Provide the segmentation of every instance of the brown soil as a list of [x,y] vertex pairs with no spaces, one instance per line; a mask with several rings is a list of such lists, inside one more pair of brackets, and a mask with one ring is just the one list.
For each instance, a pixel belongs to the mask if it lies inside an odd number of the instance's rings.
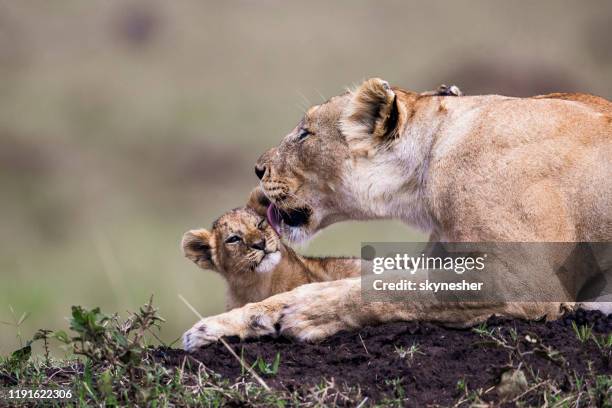
[[[492,318],[486,324],[487,329],[497,328],[512,347],[500,346],[470,329],[462,330],[444,328],[431,323],[401,322],[365,328],[354,332],[342,332],[318,344],[303,344],[284,338],[266,338],[244,341],[229,339],[232,346],[248,362],[253,362],[259,357],[271,363],[278,352],[282,357],[277,375],[263,376],[272,388],[303,392],[327,379],[333,379],[337,385],[360,387],[363,397],[367,397],[371,403],[397,397],[398,388],[389,380],[398,379],[410,405],[419,406],[430,404],[449,405],[463,394],[457,387],[458,380],[464,380],[469,390],[481,389],[486,390],[498,384],[502,373],[510,367],[522,367],[531,383],[535,372],[543,379],[552,379],[558,384],[569,387],[576,374],[612,375],[612,363],[608,354],[601,351],[593,341],[580,343],[571,325],[593,325],[593,333],[599,335],[612,333],[612,315],[607,316],[599,312],[579,310],[555,322],[537,322]],[[241,377],[241,366],[221,344],[214,344],[191,355],[210,369],[231,380]],[[160,348],[153,352],[153,357],[170,366],[181,365],[186,356],[182,350]],[[401,359],[395,348],[409,349],[414,343],[420,347],[411,360],[408,355]],[[485,394],[485,400],[494,400],[499,397],[494,389]],[[518,341],[512,341],[512,329],[516,330]],[[559,351],[560,358],[550,351]]]

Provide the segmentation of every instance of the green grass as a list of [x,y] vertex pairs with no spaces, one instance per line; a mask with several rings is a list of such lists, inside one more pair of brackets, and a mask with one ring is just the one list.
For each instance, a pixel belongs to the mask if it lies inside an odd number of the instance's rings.
[[[0,358],[0,379],[16,384],[11,388],[69,389],[73,396],[69,403],[78,407],[101,406],[148,406],[152,407],[183,406],[223,407],[229,404],[254,407],[317,406],[341,399],[360,402],[360,391],[323,381],[317,386],[303,392],[290,393],[282,390],[270,390],[260,384],[245,370],[240,378],[232,382],[221,377],[194,359],[185,358],[180,366],[168,367],[154,360],[148,352],[152,342],[159,343],[157,333],[164,320],[150,301],[123,320],[117,314],[106,315],[98,308],[88,309],[73,305],[69,325],[70,331],[40,331],[20,348],[9,355]],[[32,356],[32,343],[41,342],[45,351],[51,341],[61,344],[68,356],[64,359],[55,359],[46,352],[41,356]],[[260,357],[251,365],[266,378],[275,377],[281,364],[281,357],[278,353],[272,362],[267,362]],[[63,406],[67,402],[52,401],[50,406]],[[30,406],[34,402],[24,400],[20,406]]]
[[[271,362],[259,357],[249,366],[242,356],[236,356],[243,368],[242,374],[232,381],[217,374],[198,361],[188,356],[177,366],[164,365],[150,353],[150,347],[156,344],[167,346],[159,337],[160,329],[165,322],[151,300],[122,319],[118,314],[107,315],[98,308],[72,307],[68,331],[38,330],[30,341],[22,338],[23,346],[8,355],[0,357],[0,384],[14,388],[62,389],[71,391],[73,397],[68,401],[46,401],[52,406],[139,406],[158,407],[181,406],[219,407],[228,406],[277,407],[369,406],[382,407],[402,407],[409,401],[404,378],[385,379],[385,385],[391,389],[391,393],[378,402],[362,395],[359,386],[351,387],[323,379],[315,386],[289,392],[281,388],[270,388],[264,381],[274,378],[283,364],[279,352]],[[486,389],[470,384],[463,378],[457,379],[455,407],[484,407],[495,390],[498,399],[517,406],[582,407],[612,407],[612,376],[596,374],[591,368],[581,376],[568,370],[568,381],[558,382],[540,377],[538,372],[531,369],[525,357],[534,352],[562,366],[565,358],[534,335],[528,334],[521,340],[513,328],[487,328],[482,326],[472,329],[484,339],[474,346],[502,348],[509,352],[509,363],[496,386]],[[418,354],[425,354],[416,342],[409,347],[395,346],[395,352],[400,359],[410,361]],[[609,353],[612,346],[611,336],[590,335],[589,339],[604,353]],[[56,359],[49,352],[51,342],[62,347],[65,353],[64,359]],[[15,320],[10,324],[16,332],[28,316],[15,314]],[[523,339],[532,344],[534,350],[527,352],[518,346]],[[38,343],[43,353],[34,354],[31,347]],[[23,400],[15,406],[32,406],[32,401]]]
[[409,365],[413,361],[416,355],[425,355],[421,348],[418,344],[414,343],[410,347],[394,346],[394,350],[400,359],[405,360]]
[[258,357],[253,366],[257,368],[261,374],[268,376],[272,376],[277,375],[280,364],[280,360],[281,358],[280,353],[277,353],[273,362],[269,363],[260,357]]
[[578,326],[575,322],[572,322],[572,327],[577,338],[580,342],[585,343],[591,339],[593,335],[592,330],[592,326],[582,325]]

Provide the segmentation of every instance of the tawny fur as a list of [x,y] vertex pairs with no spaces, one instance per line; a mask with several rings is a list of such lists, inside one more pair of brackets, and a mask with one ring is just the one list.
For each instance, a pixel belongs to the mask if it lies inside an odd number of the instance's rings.
[[[291,290],[303,284],[341,279],[360,275],[360,261],[354,258],[309,257],[301,256],[281,241],[262,216],[257,215],[252,209],[240,208],[228,212],[215,221],[210,232],[204,229],[192,230],[185,233],[182,242],[184,255],[201,268],[216,271],[226,280],[228,287],[226,309],[230,310],[248,303],[258,302],[273,295]],[[273,265],[261,272],[259,268],[266,252],[269,257],[275,257]],[[234,234],[240,236],[241,241],[225,243],[226,238]],[[252,248],[261,243],[263,249]]]
[[[612,241],[612,104],[603,98],[582,94],[554,94],[525,98],[514,98],[496,95],[474,96],[424,95],[392,87],[380,79],[370,79],[354,91],[340,95],[309,111],[295,129],[276,146],[262,155],[256,166],[266,169],[260,184],[266,196],[280,209],[305,208],[312,214],[303,225],[281,225],[282,234],[292,240],[306,240],[330,224],[345,220],[397,219],[431,233],[431,241],[498,242],[553,242]],[[393,320],[430,320],[452,325],[467,326],[484,320],[493,314],[526,318],[557,318],[567,305],[556,302],[443,303],[421,292],[415,292],[411,303],[362,303],[360,279],[347,279],[334,282],[310,284],[228,313],[203,319],[184,335],[185,349],[192,350],[225,335],[254,336],[279,332],[305,340],[321,339],[340,330]],[[552,269],[535,268],[527,281],[521,276],[504,276],[509,288],[521,284],[552,299],[563,299],[568,296]],[[562,254],[550,254],[540,261],[552,265]],[[310,136],[299,138],[305,128]]]

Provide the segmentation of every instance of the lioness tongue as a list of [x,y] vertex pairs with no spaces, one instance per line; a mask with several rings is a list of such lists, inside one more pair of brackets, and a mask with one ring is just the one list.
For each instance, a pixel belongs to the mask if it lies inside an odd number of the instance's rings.
[[276,206],[274,204],[270,204],[268,208],[267,209],[267,220],[270,225],[277,234],[278,235],[280,235],[280,226],[281,218],[280,213]]

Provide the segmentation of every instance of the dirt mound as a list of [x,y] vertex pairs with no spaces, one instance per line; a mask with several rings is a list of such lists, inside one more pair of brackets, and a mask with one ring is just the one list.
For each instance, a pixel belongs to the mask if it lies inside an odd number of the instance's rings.
[[[356,389],[371,402],[400,397],[411,405],[420,406],[433,403],[447,405],[473,390],[480,389],[483,400],[494,400],[498,398],[496,386],[505,371],[519,368],[524,371],[530,386],[540,381],[550,380],[562,386],[571,387],[572,382],[586,374],[592,377],[612,375],[609,347],[600,345],[592,338],[601,339],[612,332],[612,315],[607,316],[599,312],[579,310],[555,322],[538,322],[493,318],[479,328],[462,330],[444,328],[430,323],[402,322],[370,327],[354,332],[342,332],[320,343],[310,344],[297,343],[285,338],[264,338],[252,341],[229,339],[232,346],[250,364],[259,358],[272,363],[280,352],[280,364],[276,374],[264,376],[266,382],[273,388],[302,392],[327,380]],[[191,356],[209,368],[232,381],[244,374],[239,363],[221,344],[214,344],[199,351]],[[168,366],[182,365],[186,355],[182,350],[158,348],[151,355]],[[592,327],[591,340],[581,341],[572,322],[578,327]]]

